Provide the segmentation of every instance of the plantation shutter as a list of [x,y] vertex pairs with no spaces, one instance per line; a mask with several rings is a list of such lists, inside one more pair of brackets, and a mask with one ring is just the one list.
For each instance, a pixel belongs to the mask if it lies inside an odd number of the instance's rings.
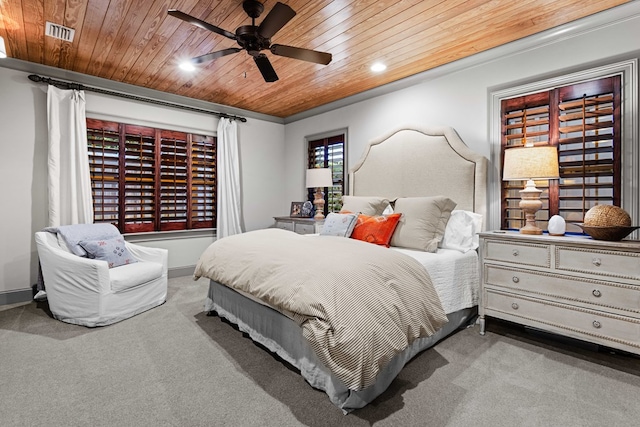
[[190,189],[191,187],[191,228],[215,228],[216,220],[215,204],[217,184],[216,179],[216,148],[215,139],[209,136],[193,135],[191,153],[191,169],[192,175]]
[[123,231],[126,233],[154,231],[156,214],[156,160],[155,129],[133,125],[123,125],[124,137],[121,141],[121,153],[124,153],[124,177],[120,176],[120,181],[124,212],[121,212],[121,223],[125,225]]
[[621,157],[620,76],[595,81],[558,89],[558,110],[559,122],[557,143],[558,147],[560,172],[558,213],[569,222],[582,222],[585,212],[594,206],[602,204],[621,206],[620,190],[621,186]]
[[186,133],[162,130],[160,135],[160,231],[187,229],[188,202],[190,189],[188,183],[188,157],[189,148]]
[[114,224],[119,229],[119,123],[109,122],[91,119],[87,119],[88,152],[94,212],[94,222],[99,223],[104,222]]
[[[502,104],[502,159],[504,159],[504,150],[513,147],[519,147],[527,145],[548,145],[550,140],[550,121],[549,92],[504,100]],[[517,180],[515,181],[503,181],[502,186],[502,228],[511,229],[518,229],[524,226],[525,216],[519,205],[521,198],[519,191],[524,188],[524,181]],[[549,216],[549,192],[544,190],[540,197],[543,205],[536,215],[536,219],[548,220]],[[536,181],[536,188],[543,190],[548,189],[548,181]]]
[[[567,222],[567,231],[582,232],[574,223],[581,223],[586,211],[597,204],[620,205],[621,174],[621,128],[620,111],[621,99],[620,76],[614,76],[502,101],[502,159],[506,148],[527,145],[553,145],[558,147],[560,180],[536,181],[536,186],[544,191],[541,196],[543,207],[535,216],[543,228],[551,215],[561,215]],[[520,196],[519,191],[525,186],[523,181],[502,182],[502,229],[520,229],[524,224],[524,214],[519,207]]]
[[[344,140],[344,134],[308,142],[308,167],[313,168],[317,167],[324,168],[330,168],[332,172],[333,186],[328,188],[328,190],[325,194],[325,215],[329,212],[338,212],[342,206],[342,197],[344,193],[345,180],[344,161],[344,151],[345,147]],[[314,189],[309,189],[309,193],[313,193]]]
[[111,222],[123,233],[180,230],[215,227],[216,184],[215,177],[216,153],[216,141],[214,137],[92,119],[87,119],[88,147],[94,209],[94,222]]

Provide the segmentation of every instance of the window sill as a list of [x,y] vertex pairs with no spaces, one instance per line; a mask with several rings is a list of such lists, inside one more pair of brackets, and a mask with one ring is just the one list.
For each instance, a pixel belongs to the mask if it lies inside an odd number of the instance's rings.
[[202,229],[169,231],[157,232],[131,233],[124,234],[125,240],[133,243],[173,240],[202,237],[216,237],[216,228],[204,228]]

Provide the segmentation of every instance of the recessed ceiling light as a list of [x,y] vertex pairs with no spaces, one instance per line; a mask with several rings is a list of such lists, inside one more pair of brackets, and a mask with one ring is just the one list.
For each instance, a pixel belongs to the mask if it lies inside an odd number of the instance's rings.
[[182,70],[187,71],[193,71],[196,69],[195,67],[191,61],[185,61],[181,63],[180,62],[179,66]]
[[370,68],[372,72],[381,72],[387,69],[386,65],[380,62],[375,62],[377,63],[372,64],[371,68]]

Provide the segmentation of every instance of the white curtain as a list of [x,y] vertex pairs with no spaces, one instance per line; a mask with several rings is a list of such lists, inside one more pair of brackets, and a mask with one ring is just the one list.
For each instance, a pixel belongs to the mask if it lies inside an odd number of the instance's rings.
[[241,222],[240,167],[237,134],[237,122],[226,118],[220,118],[217,130],[217,163],[216,167],[217,173],[217,238],[221,238],[242,233]]
[[93,223],[93,212],[91,186],[88,157],[84,91],[70,90],[61,90],[49,84],[47,109],[48,115],[48,173],[49,195],[49,226]]

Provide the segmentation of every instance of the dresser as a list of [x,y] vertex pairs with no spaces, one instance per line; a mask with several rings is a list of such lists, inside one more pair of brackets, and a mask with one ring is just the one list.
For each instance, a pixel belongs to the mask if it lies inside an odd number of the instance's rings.
[[312,218],[303,218],[291,217],[285,216],[287,217],[274,217],[275,222],[274,227],[291,231],[293,231],[299,234],[310,234],[319,233],[323,223],[323,221],[317,221]]
[[579,236],[574,237],[536,236],[500,231],[480,233],[480,257],[482,277],[479,312],[480,334],[484,334],[487,318],[494,317],[617,349],[640,354],[640,241],[605,242]]

